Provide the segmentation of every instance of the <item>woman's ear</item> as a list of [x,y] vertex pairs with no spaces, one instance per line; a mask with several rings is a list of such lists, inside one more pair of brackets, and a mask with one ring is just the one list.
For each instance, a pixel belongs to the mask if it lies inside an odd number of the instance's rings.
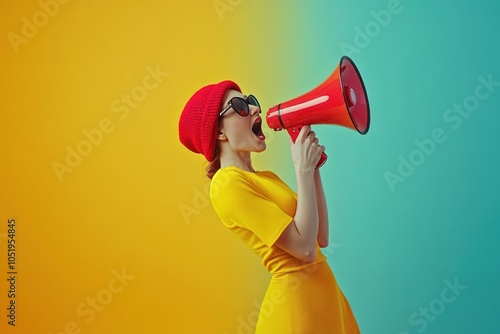
[[227,140],[227,138],[225,134],[224,135],[223,131],[219,130],[217,139],[220,140]]

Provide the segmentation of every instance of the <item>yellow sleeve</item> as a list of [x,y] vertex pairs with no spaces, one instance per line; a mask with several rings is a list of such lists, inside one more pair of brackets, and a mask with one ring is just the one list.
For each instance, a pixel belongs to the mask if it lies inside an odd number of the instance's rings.
[[229,228],[240,227],[251,231],[265,244],[270,248],[279,237],[283,231],[293,219],[268,198],[263,193],[252,181],[252,180],[241,172],[231,169],[223,171],[224,175],[216,175],[212,181],[210,194],[213,206],[216,212],[224,224]]

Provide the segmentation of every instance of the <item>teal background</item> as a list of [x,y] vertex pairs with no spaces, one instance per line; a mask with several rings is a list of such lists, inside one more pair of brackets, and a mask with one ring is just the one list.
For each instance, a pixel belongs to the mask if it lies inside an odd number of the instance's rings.
[[[500,107],[500,86],[456,129],[442,118],[446,111],[475,93],[479,76],[500,82],[500,42],[498,38],[500,5],[491,1],[432,1],[400,0],[400,12],[392,15],[389,23],[369,39],[369,43],[357,52],[346,53],[345,44],[355,46],[356,26],[363,31],[376,21],[371,12],[387,11],[389,1],[328,1],[293,2],[281,20],[293,22],[294,46],[287,56],[292,69],[279,73],[295,83],[276,88],[276,95],[286,100],[312,89],[328,77],[344,54],[350,55],[362,73],[370,102],[372,119],[370,131],[365,137],[345,128],[322,125],[313,127],[330,156],[322,171],[330,213],[332,246],[327,250],[332,268],[357,317],[362,333],[491,333],[499,331],[496,322],[500,309],[499,222],[500,181],[496,171],[500,170],[498,127]],[[428,139],[435,128],[441,128],[447,138],[401,183],[396,183],[392,191],[384,175],[387,171],[398,173],[399,155],[407,159],[418,147],[414,141]],[[442,290],[455,280],[466,289],[443,309],[439,309]],[[285,178],[291,184],[295,183],[292,165],[288,163]],[[419,312],[428,307],[434,308],[427,319]]]

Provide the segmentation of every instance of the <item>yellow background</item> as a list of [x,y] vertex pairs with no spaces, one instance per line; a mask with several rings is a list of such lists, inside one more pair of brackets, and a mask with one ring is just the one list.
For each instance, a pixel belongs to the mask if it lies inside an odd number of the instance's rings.
[[[274,73],[285,72],[290,65],[279,50],[294,48],[291,25],[280,25],[272,31],[262,22],[273,23],[283,12],[284,2],[222,1],[227,11],[219,13],[212,1],[167,2],[157,1],[72,1],[62,4],[50,0],[1,3],[1,41],[0,196],[0,278],[7,272],[6,239],[7,219],[16,218],[17,248],[16,327],[7,326],[6,310],[1,313],[0,330],[7,333],[144,333],[235,333],[240,320],[254,316],[270,278],[258,258],[220,224],[204,192],[209,181],[205,176],[203,158],[188,151],[178,142],[177,123],[182,107],[194,91],[204,85],[226,79],[236,80],[244,91],[258,96],[264,109],[277,102],[265,94],[281,80]],[[168,74],[126,115],[114,112],[113,102],[141,87],[149,67]],[[288,157],[287,135],[276,135],[265,129],[271,149],[256,159],[256,167],[286,171],[277,162]],[[67,164],[68,148],[91,152],[58,178],[53,163]],[[111,128],[96,145],[86,146],[83,131],[95,131],[103,121]],[[78,307],[89,302],[89,298],[103,301],[93,319],[78,312]],[[5,310],[8,304],[6,279],[0,279],[0,309]],[[112,273],[123,271],[132,278],[122,288]],[[22,37],[24,29],[33,35],[15,47],[10,40],[14,34]],[[38,22],[37,33],[24,27],[23,17],[33,24]],[[40,3],[51,5],[52,16],[43,14]],[[179,208],[194,210],[187,220]],[[110,284],[118,293],[110,292]]]

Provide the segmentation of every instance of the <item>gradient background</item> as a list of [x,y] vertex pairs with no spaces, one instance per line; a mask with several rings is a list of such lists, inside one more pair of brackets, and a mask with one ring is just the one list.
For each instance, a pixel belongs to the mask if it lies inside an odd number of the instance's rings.
[[[208,201],[203,157],[188,152],[177,140],[177,120],[184,104],[195,90],[206,84],[230,78],[258,97],[264,109],[314,88],[332,72],[343,54],[351,55],[366,83],[372,114],[371,130],[365,137],[343,128],[322,125],[314,127],[331,158],[322,169],[331,216],[331,246],[324,251],[364,333],[483,333],[496,331],[500,297],[499,232],[499,141],[495,131],[500,120],[500,86],[455,130],[443,118],[445,111],[474,94],[480,76],[500,81],[499,5],[489,1],[348,1],[288,1],[236,0],[175,2],[149,1],[106,2],[91,0],[63,3],[45,23],[38,1],[4,2],[0,5],[1,62],[0,175],[0,290],[0,331],[8,333],[76,333],[72,326],[85,333],[247,333],[270,278],[257,257],[220,224]],[[286,134],[266,130],[269,150],[254,157],[255,168],[273,170],[293,187],[295,183]],[[435,128],[442,128],[447,137],[406,179],[391,190],[383,174],[397,171],[401,156],[407,159],[418,147],[414,141],[428,139]],[[17,219],[17,327],[7,325],[6,225],[9,218]],[[115,126],[60,183],[52,167],[53,162],[65,163],[67,146],[74,149],[86,139],[81,131],[96,129],[104,118]],[[112,102],[141,85],[149,67],[169,74],[126,117],[113,111]],[[409,319],[422,308],[437,307],[446,280],[455,281],[468,288],[431,319],[416,324]],[[9,32],[21,35],[25,17],[32,23],[34,14],[40,25],[38,32],[15,52],[8,38]],[[112,271],[124,271],[132,277],[121,292],[110,294],[108,284],[113,281]],[[91,322],[76,310],[94,298],[103,301]],[[394,6],[399,10],[380,25],[373,14]],[[362,45],[358,34],[372,28]],[[227,6],[225,12],[217,12],[216,4]],[[346,52],[347,43],[359,50]]]

